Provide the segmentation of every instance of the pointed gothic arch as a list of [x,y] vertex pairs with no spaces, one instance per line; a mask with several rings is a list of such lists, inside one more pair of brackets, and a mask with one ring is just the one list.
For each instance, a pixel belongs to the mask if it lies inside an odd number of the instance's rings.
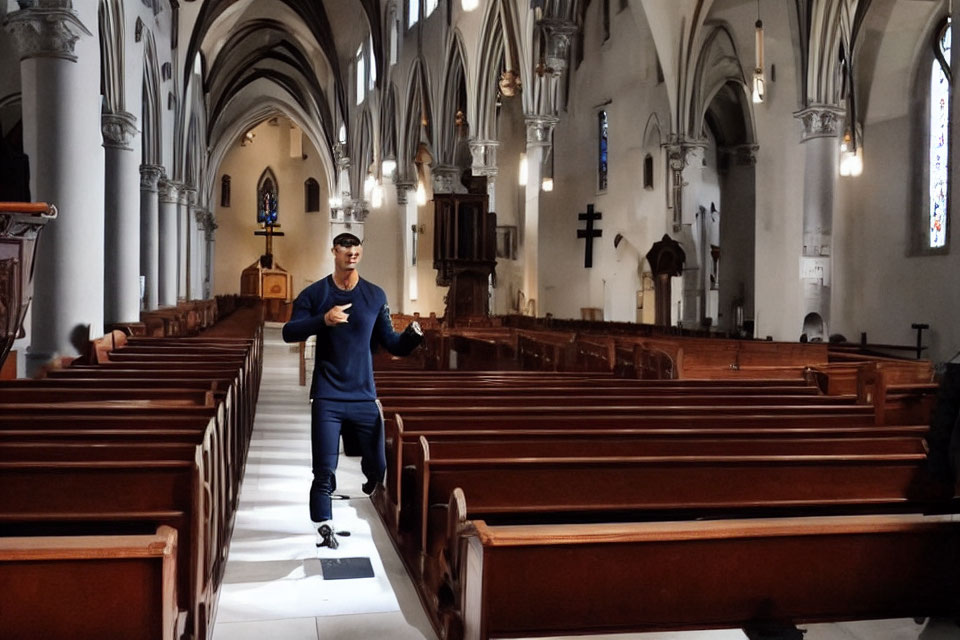
[[358,124],[354,130],[354,138],[351,147],[351,158],[354,169],[351,181],[351,189],[356,198],[364,194],[365,181],[374,159],[374,131],[372,117],[369,106],[362,110],[358,118]]
[[432,157],[434,144],[434,128],[430,98],[430,87],[425,64],[421,58],[417,58],[413,65],[408,83],[407,100],[404,123],[404,136],[402,144],[402,157],[398,157],[398,170],[401,175],[412,178],[414,174],[413,165],[421,149],[421,145],[425,146]]
[[142,111],[141,116],[142,128],[142,164],[162,165],[162,120],[160,70],[154,36],[150,30],[146,30],[144,36],[143,79],[142,84]]
[[472,115],[468,108],[467,97],[465,59],[461,34],[457,31],[452,39],[447,59],[445,81],[443,90],[441,118],[437,124],[441,141],[437,149],[440,163],[451,165],[457,164],[457,145],[461,133],[466,130],[457,123],[462,121],[464,128]]
[[519,41],[517,37],[515,17],[510,6],[505,6],[501,0],[489,3],[482,28],[478,62],[479,66],[477,77],[476,102],[473,108],[473,136],[482,139],[497,140],[496,109],[497,98],[500,91],[499,85],[502,72],[511,73],[511,82],[518,86],[523,75]]

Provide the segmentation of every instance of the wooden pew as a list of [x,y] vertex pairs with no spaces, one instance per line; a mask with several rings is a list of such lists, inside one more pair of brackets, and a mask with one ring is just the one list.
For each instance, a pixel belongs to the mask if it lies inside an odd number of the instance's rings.
[[72,536],[85,527],[108,532],[125,525],[169,525],[178,531],[178,552],[177,567],[179,608],[187,614],[187,628],[193,638],[205,638],[214,604],[214,566],[216,554],[209,537],[215,528],[215,502],[205,470],[204,447],[178,444],[135,444],[90,446],[82,443],[31,442],[0,444],[0,484],[5,488],[0,494],[0,524],[15,535],[29,534],[36,528]]
[[178,640],[184,629],[177,627],[176,574],[177,530],[161,524],[153,533],[119,535],[0,537],[0,592],[3,596],[3,606],[0,610],[0,627],[8,640],[25,640],[35,638],[69,638],[79,640],[98,640],[111,637],[153,640]]
[[444,623],[451,637],[475,640],[504,637],[750,626],[758,622],[790,623],[882,617],[955,616],[960,608],[960,555],[956,550],[960,524],[951,517],[904,514],[677,522],[520,526],[492,526],[482,521],[462,522],[462,542],[457,553],[455,585],[463,600],[462,612],[449,608]]

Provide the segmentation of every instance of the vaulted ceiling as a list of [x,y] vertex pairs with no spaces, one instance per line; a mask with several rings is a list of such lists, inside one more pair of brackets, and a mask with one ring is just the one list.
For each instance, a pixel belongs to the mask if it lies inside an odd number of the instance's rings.
[[[348,64],[360,44],[372,37],[376,63],[382,65],[381,9],[379,0],[203,0],[196,15],[187,50],[185,86],[191,82],[192,62],[199,53],[203,62],[204,92],[207,96],[209,131],[212,135],[234,130],[237,122],[249,127],[251,117],[261,121],[287,104],[294,120],[307,120],[300,123],[319,148],[330,147],[336,135],[336,122],[346,120],[347,109]],[[266,102],[276,105],[273,109],[262,108]]]

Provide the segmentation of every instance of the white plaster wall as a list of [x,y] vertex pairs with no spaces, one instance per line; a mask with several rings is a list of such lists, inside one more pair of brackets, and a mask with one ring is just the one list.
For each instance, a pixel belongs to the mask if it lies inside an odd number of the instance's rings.
[[[960,296],[956,295],[957,274],[960,270],[960,251],[957,232],[958,198],[951,198],[951,247],[947,255],[911,255],[910,242],[914,225],[923,225],[921,216],[923,192],[915,192],[912,172],[918,167],[916,120],[926,117],[926,110],[912,108],[911,93],[921,48],[926,46],[926,28],[938,6],[923,6],[903,0],[896,3],[890,18],[890,27],[884,33],[872,82],[864,131],[864,174],[858,178],[840,178],[834,225],[834,259],[835,281],[831,306],[832,331],[843,333],[848,339],[858,340],[862,331],[872,343],[914,345],[917,336],[910,323],[928,323],[931,327],[924,340],[930,348],[925,356],[939,362],[950,358],[960,349],[960,332],[956,320],[960,312]],[[958,172],[954,165],[952,178],[956,190]],[[951,143],[956,146],[959,137],[955,128]],[[954,93],[954,110],[957,114],[958,96]]]
[[[279,223],[285,235],[274,239],[273,248],[275,262],[292,274],[294,295],[310,283],[323,277],[331,271],[329,210],[325,205],[329,199],[318,153],[305,135],[302,150],[309,157],[290,157],[289,119],[279,118],[277,127],[265,122],[254,129],[254,143],[243,148],[236,142],[217,171],[215,200],[218,228],[215,233],[214,295],[239,293],[241,271],[258,260],[264,249],[264,238],[256,235],[256,191],[258,179],[266,167],[271,167],[278,180]],[[321,211],[305,214],[304,182],[310,176],[321,184]],[[219,184],[223,174],[231,175],[231,207],[220,207]],[[361,273],[365,274],[367,264],[362,264]],[[365,260],[374,252],[367,249]]]
[[[586,16],[584,46],[586,51],[581,66],[572,72],[568,107],[554,133],[554,163],[555,191],[541,195],[540,252],[541,282],[543,301],[539,313],[564,318],[580,318],[580,307],[602,307],[605,320],[636,321],[636,291],[641,289],[639,271],[649,268],[642,256],[667,230],[666,221],[668,217],[662,177],[664,166],[659,150],[655,150],[655,190],[647,191],[642,188],[642,166],[645,153],[644,130],[651,113],[656,113],[661,123],[670,123],[665,84],[657,84],[655,49],[643,15],[631,16],[639,8],[629,8],[612,16],[610,40],[602,42],[599,14],[602,3],[592,3]],[[597,193],[597,111],[607,101],[608,127],[608,187],[605,193]],[[595,224],[604,234],[594,241],[593,268],[584,269],[584,240],[576,238],[584,223],[577,218],[591,202],[604,216]],[[627,242],[615,250],[613,244],[617,232],[622,234]]]

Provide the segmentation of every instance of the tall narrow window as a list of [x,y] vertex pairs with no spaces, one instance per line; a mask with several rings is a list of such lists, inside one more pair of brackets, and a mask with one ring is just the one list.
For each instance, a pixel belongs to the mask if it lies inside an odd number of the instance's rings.
[[355,57],[356,65],[356,71],[357,93],[356,99],[358,105],[362,103],[365,97],[366,86],[365,71],[365,62],[363,52],[363,46],[361,45],[358,49]]
[[654,187],[654,162],[651,154],[647,154],[644,159],[643,168],[643,185],[645,190],[652,190]]
[[420,0],[408,0],[408,20],[407,24],[408,28],[412,28],[419,20],[420,14]]
[[610,0],[603,0],[601,4],[601,10],[602,14],[601,18],[602,26],[602,37],[604,43],[610,38],[611,25],[610,16]]
[[950,72],[951,31],[947,22],[940,32],[935,47],[935,58],[932,63],[930,95],[929,145],[929,248],[946,247],[947,239],[949,180],[949,150]]
[[400,22],[398,14],[401,13],[394,8],[394,14],[390,22],[390,36],[389,59],[389,64],[393,65],[397,63],[398,56],[399,40]]
[[606,191],[608,184],[608,119],[606,110],[603,110],[598,113],[598,191]]
[[258,182],[257,191],[257,222],[261,224],[273,224],[277,222],[278,218],[278,191],[276,178],[269,166],[262,174]]
[[425,6],[424,17],[427,18],[431,15],[438,5],[439,0],[425,0]]
[[231,197],[231,176],[224,174],[221,180],[221,194],[220,203],[221,207],[230,207]]
[[373,39],[371,34],[368,44],[369,56],[369,62],[368,87],[371,91],[375,89],[377,77],[377,60],[374,51]]
[[314,178],[309,178],[305,181],[304,188],[305,212],[316,212],[320,211],[320,190],[319,183]]

